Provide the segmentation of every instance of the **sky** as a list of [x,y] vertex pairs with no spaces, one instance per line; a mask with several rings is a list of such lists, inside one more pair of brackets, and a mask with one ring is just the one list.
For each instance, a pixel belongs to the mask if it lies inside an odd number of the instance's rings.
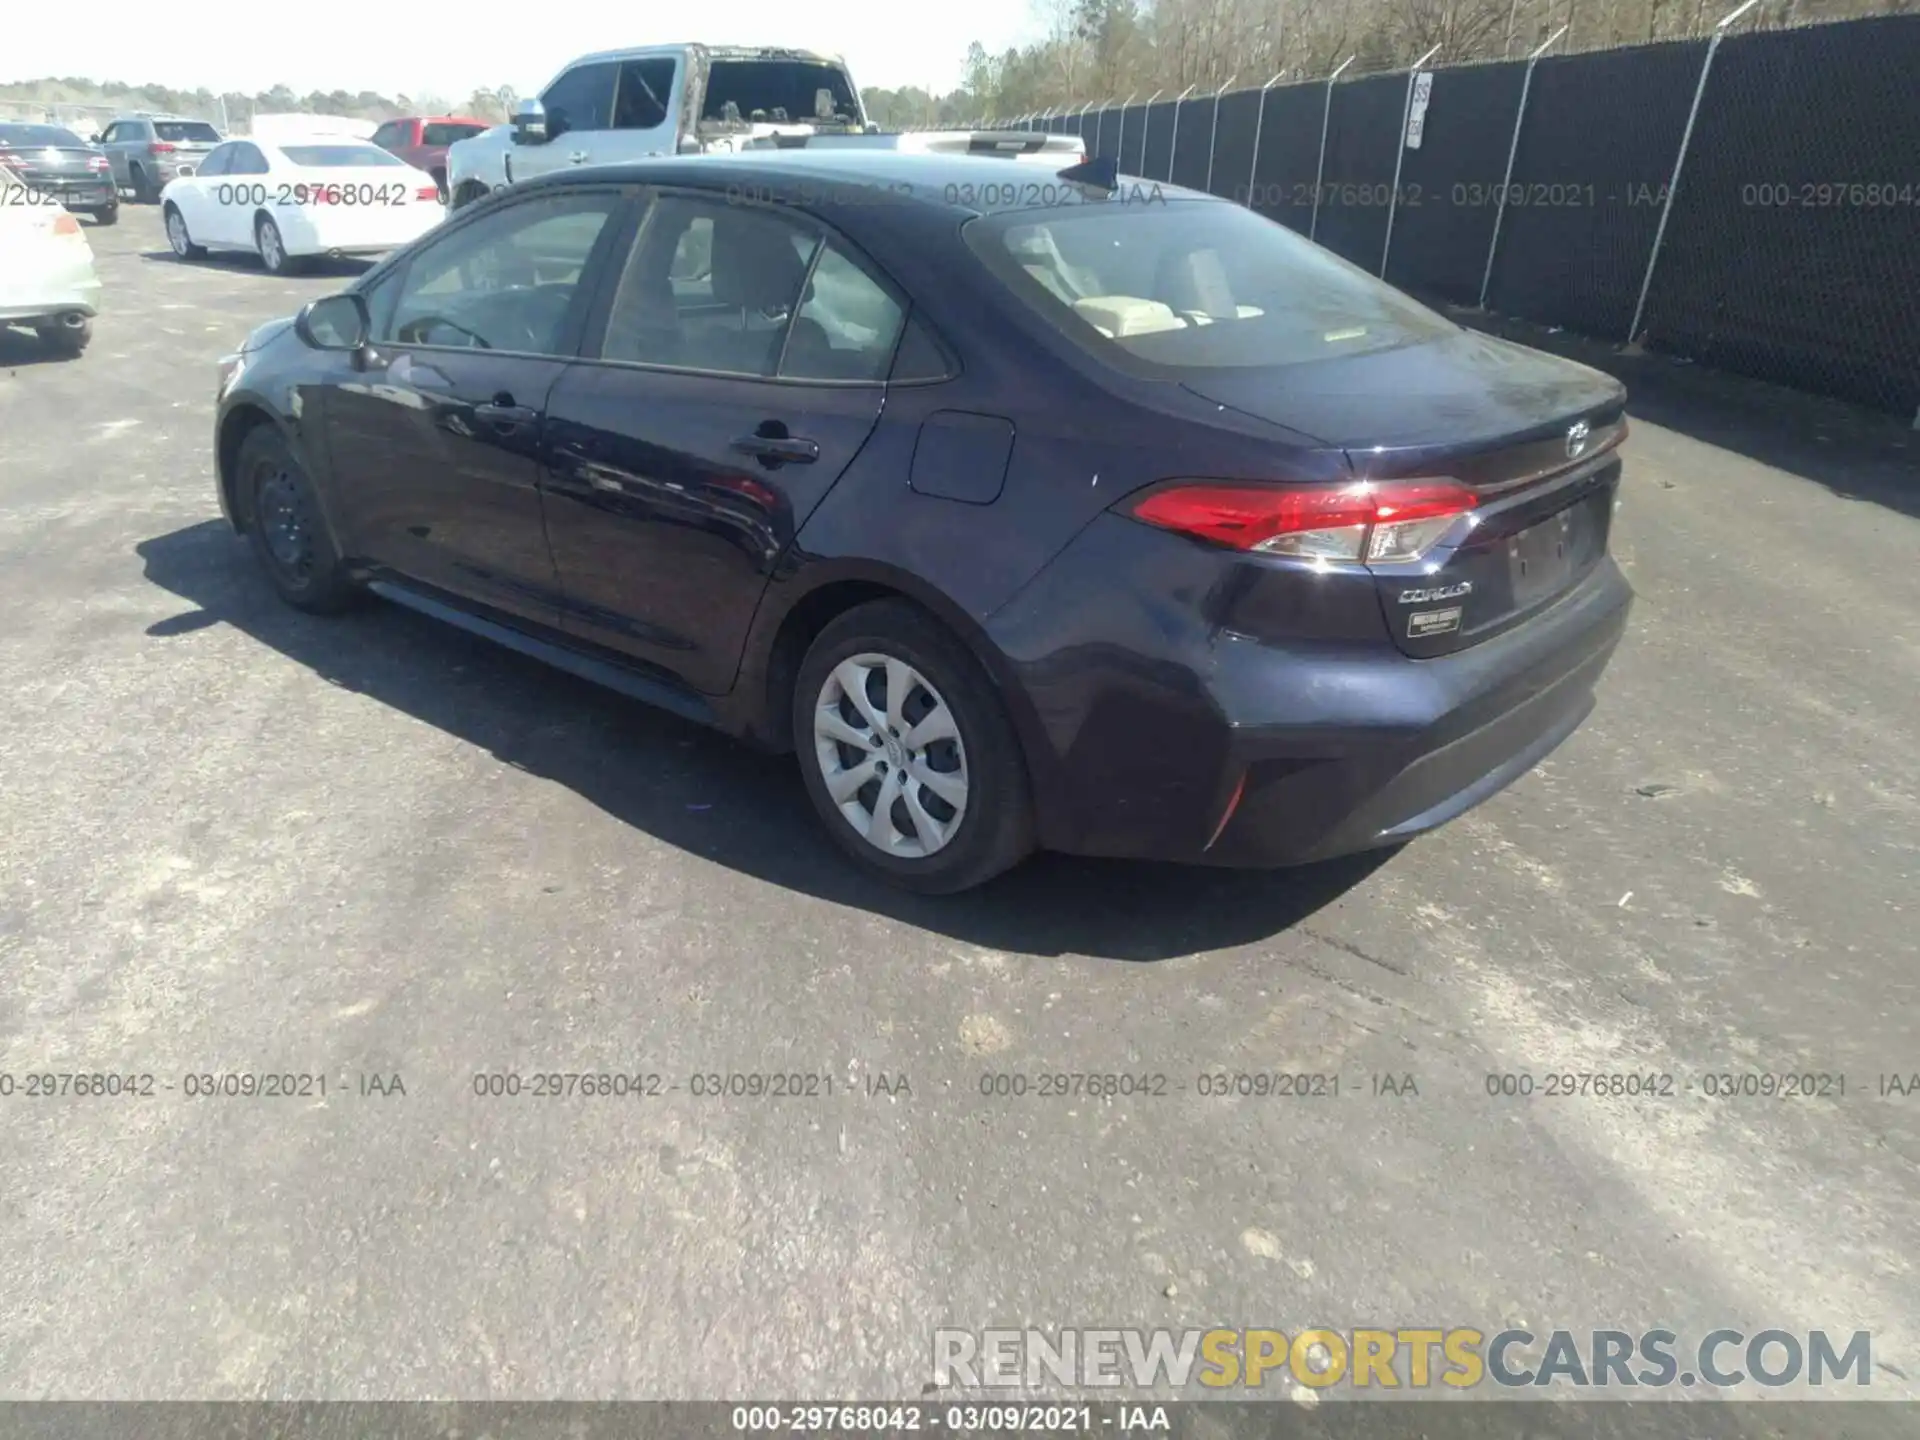
[[301,95],[316,89],[438,96],[456,104],[481,86],[534,94],[571,58],[591,51],[672,42],[784,44],[844,54],[858,85],[948,91],[961,83],[967,46],[977,38],[993,52],[1020,43],[1035,31],[1033,0],[972,0],[912,5],[892,0],[733,0],[718,12],[696,5],[610,3],[606,0],[547,0],[535,5],[470,0],[454,5],[317,4],[274,10],[267,22],[219,23],[218,11],[197,11],[190,23],[156,22],[158,12],[143,0],[93,0],[82,26],[58,4],[12,5],[0,44],[0,81],[66,76],[255,94],[282,82]]

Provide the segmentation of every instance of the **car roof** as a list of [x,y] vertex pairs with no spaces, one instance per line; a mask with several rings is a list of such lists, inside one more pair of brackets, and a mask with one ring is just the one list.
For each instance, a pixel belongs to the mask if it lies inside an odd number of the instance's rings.
[[[830,147],[815,151],[801,149],[752,151],[731,155],[677,156],[570,169],[523,182],[523,187],[560,187],[592,181],[644,184],[687,184],[805,205],[810,198],[829,209],[835,204],[830,187],[842,186],[851,191],[877,187],[903,200],[974,216],[1020,209],[1071,207],[1083,203],[1079,192],[1049,167],[997,157],[852,150]],[[1116,200],[1144,204],[1175,202],[1229,203],[1211,195],[1149,179],[1121,175]]]
[[692,42],[662,43],[595,52],[579,56],[565,63],[559,74],[583,64],[699,52],[712,59],[749,59],[753,58],[798,60],[826,64],[841,64],[843,57],[787,46],[720,45]]

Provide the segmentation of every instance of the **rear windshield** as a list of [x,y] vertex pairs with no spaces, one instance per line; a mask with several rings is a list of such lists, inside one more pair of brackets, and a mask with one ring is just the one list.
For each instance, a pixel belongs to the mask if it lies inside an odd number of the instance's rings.
[[71,131],[58,126],[15,124],[0,124],[0,144],[25,147],[81,147],[85,144]]
[[488,127],[478,123],[432,122],[424,126],[423,143],[429,146],[449,145],[484,133]]
[[282,153],[295,165],[302,168],[354,168],[378,166],[405,167],[405,162],[386,151],[368,144],[315,145],[283,146]]
[[1150,372],[1285,365],[1393,348],[1453,333],[1451,322],[1274,221],[1228,202],[1116,200],[1067,208],[1002,212],[973,220],[963,231],[971,247],[1015,295],[1079,343],[1120,367]]
[[706,121],[779,122],[809,123],[818,119],[832,119],[849,126],[859,123],[859,108],[845,72],[837,65],[783,60],[716,60],[711,64],[701,118]]
[[222,138],[214,126],[206,122],[182,121],[153,121],[156,138],[164,141],[178,143],[218,143]]

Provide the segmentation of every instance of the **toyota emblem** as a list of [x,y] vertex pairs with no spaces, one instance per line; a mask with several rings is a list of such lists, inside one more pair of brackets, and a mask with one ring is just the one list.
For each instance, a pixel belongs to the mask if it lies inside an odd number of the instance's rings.
[[1583,454],[1588,445],[1591,431],[1589,424],[1583,420],[1573,425],[1568,431],[1566,437],[1566,453],[1569,459],[1577,459]]

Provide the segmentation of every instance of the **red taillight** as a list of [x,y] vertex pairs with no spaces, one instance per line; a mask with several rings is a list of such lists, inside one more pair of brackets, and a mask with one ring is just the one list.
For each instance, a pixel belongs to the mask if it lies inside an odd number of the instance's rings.
[[105,156],[98,156],[89,158],[88,169],[93,172],[106,172],[110,167],[110,163]]
[[52,232],[57,236],[84,237],[78,220],[71,214],[62,213],[54,218]]
[[417,189],[415,193],[416,200],[425,201],[439,201],[439,192],[436,186],[428,185]]
[[157,141],[150,145],[150,150],[155,153],[174,153],[178,147],[171,142]]
[[1142,522],[1240,550],[1323,560],[1391,562],[1417,560],[1461,517],[1478,504],[1472,491],[1450,479],[1358,483],[1342,487],[1264,486],[1202,482],[1180,484],[1156,490],[1127,508]]

